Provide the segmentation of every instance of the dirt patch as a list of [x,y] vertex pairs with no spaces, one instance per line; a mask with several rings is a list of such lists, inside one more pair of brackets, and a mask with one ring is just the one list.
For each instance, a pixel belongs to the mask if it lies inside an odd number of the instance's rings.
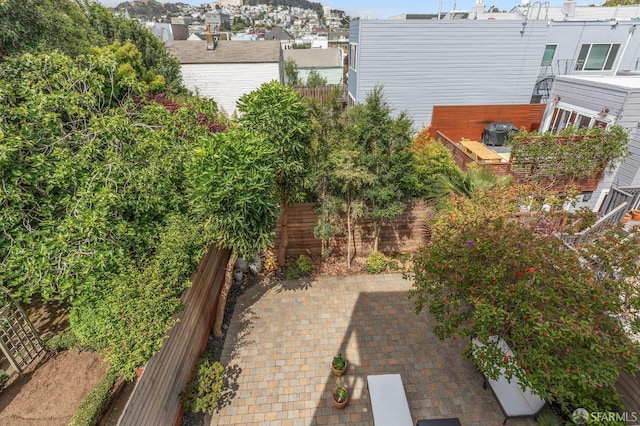
[[69,351],[65,351],[54,355],[50,354],[44,355],[39,361],[32,364],[23,377],[16,377],[0,394],[0,425],[15,426],[45,426],[66,425],[77,408],[87,395],[104,376],[107,368],[103,361],[103,357],[96,353]]

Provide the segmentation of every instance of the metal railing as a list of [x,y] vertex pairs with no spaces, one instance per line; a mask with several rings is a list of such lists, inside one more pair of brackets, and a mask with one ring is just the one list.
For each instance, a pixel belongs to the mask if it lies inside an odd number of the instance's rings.
[[602,216],[590,227],[580,232],[573,234],[562,234],[558,235],[559,238],[571,246],[587,241],[591,235],[598,232],[599,230],[608,225],[613,225],[620,222],[627,211],[628,202],[623,202],[606,214]]

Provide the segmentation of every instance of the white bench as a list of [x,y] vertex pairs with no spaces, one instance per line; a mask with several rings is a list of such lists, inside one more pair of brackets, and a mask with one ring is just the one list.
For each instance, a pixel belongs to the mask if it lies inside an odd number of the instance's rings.
[[[523,391],[516,376],[512,377],[510,381],[504,376],[500,375],[496,381],[485,376],[483,386],[485,389],[488,382],[495,396],[498,401],[505,416],[504,425],[509,418],[522,417],[534,417],[538,414],[545,404],[544,400],[527,388]],[[493,336],[489,339],[496,343],[504,355],[513,357],[513,353],[504,340],[496,338],[498,336]],[[473,339],[474,349],[484,346],[479,340]]]
[[373,416],[375,426],[413,426],[412,420],[401,377],[399,374],[386,374],[384,375],[367,375],[367,381]]

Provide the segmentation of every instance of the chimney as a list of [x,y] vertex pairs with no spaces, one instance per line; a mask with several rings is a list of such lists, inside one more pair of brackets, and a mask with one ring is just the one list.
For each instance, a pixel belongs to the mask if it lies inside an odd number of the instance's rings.
[[477,16],[484,13],[484,7],[483,0],[476,0],[474,5],[472,9],[472,12],[475,12]]
[[575,16],[576,1],[574,0],[567,0],[562,7],[561,11],[565,17],[566,18],[571,18]]
[[215,50],[217,43],[217,41],[213,36],[210,30],[210,24],[207,24],[206,43],[207,41],[207,50]]

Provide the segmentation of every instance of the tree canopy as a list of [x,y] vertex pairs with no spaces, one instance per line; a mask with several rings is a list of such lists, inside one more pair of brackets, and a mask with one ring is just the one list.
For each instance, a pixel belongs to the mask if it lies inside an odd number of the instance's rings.
[[[611,411],[621,403],[615,385],[620,372],[638,370],[640,347],[628,337],[627,331],[639,331],[640,323],[626,321],[627,315],[640,309],[640,295],[636,280],[640,270],[636,248],[640,240],[637,234],[626,235],[620,227],[608,228],[574,251],[569,249],[555,235],[543,235],[536,232],[545,217],[566,201],[547,196],[532,187],[498,186],[474,191],[471,197],[452,195],[440,212],[432,213],[428,219],[431,226],[430,240],[415,257],[413,296],[417,313],[426,307],[435,319],[434,331],[441,338],[459,337],[478,338],[487,348],[471,357],[481,370],[494,379],[501,372],[509,377],[513,375],[543,398],[556,402],[568,415],[580,406],[590,411]],[[506,341],[514,353],[513,358],[505,358],[500,348],[491,342],[490,336],[498,336]],[[524,205],[528,206],[526,214],[521,211]],[[472,354],[470,342],[466,354]]]

